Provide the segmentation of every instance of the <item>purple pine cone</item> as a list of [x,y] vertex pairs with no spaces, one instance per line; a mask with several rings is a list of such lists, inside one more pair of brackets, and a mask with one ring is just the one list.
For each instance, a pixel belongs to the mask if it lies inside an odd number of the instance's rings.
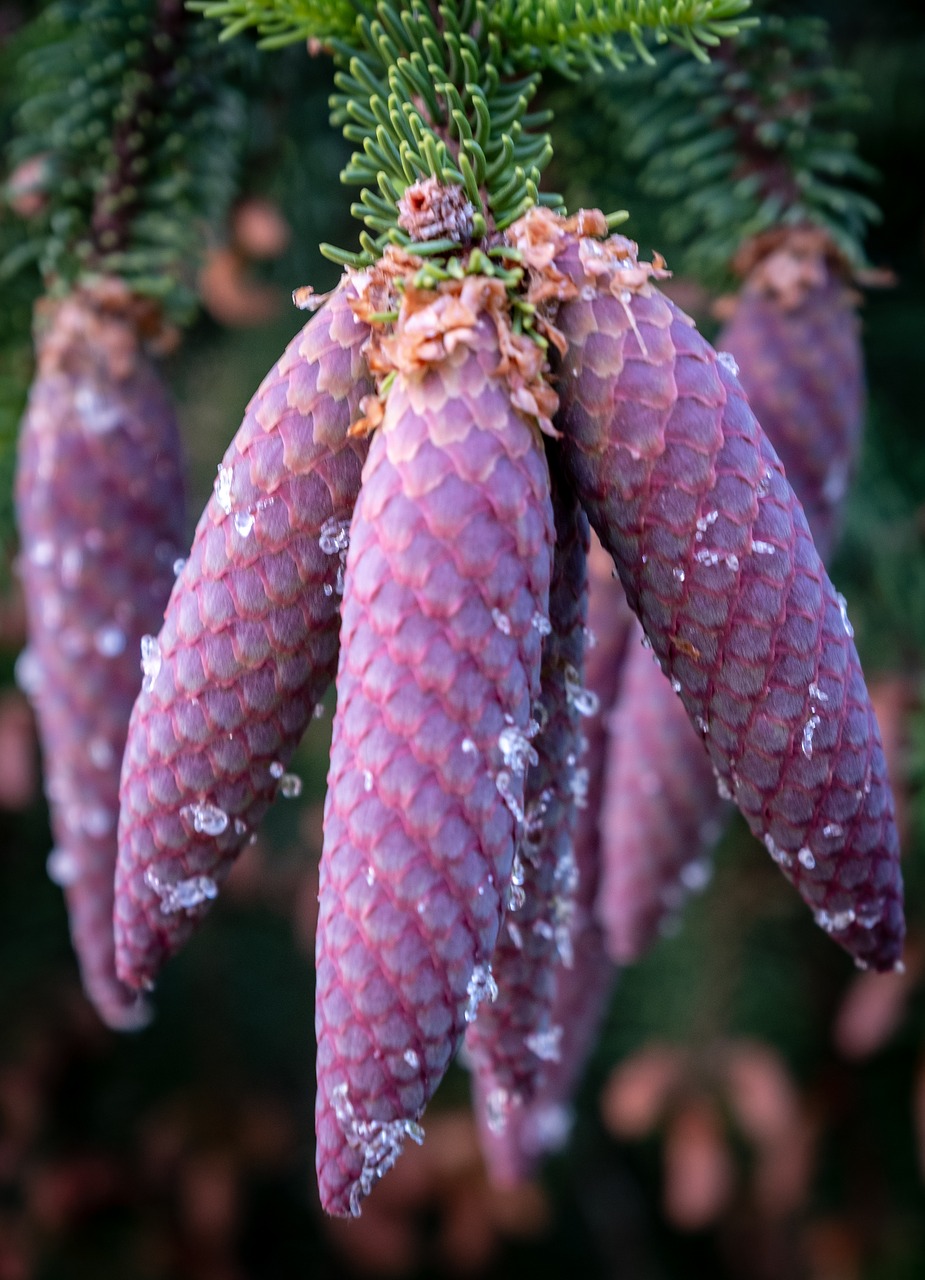
[[722,830],[725,805],[718,795],[711,763],[676,693],[641,641],[638,626],[634,626],[617,702],[610,719],[605,798],[601,814],[601,880],[597,911],[611,957],[620,964],[637,960],[652,943],[665,920],[679,911],[687,894],[705,887],[710,875],[709,855]]
[[561,425],[568,438],[565,456],[583,505],[619,570],[631,606],[638,614],[667,676],[679,682],[686,710],[705,740],[722,790],[734,798],[751,826],[812,909],[817,922],[863,965],[891,969],[900,957],[904,930],[897,836],[880,738],[845,611],[813,544],[802,510],[734,375],[678,308],[652,288],[630,242],[616,237],[606,243],[583,239],[558,260],[581,291],[561,308],[558,323],[569,345],[561,370]]
[[577,880],[570,926],[572,965],[558,967],[550,1023],[563,1028],[558,1061],[548,1062],[530,1103],[521,1110],[494,1145],[503,1145],[505,1172],[520,1181],[531,1175],[541,1157],[565,1144],[571,1125],[571,1099],[592,1050],[617,977],[594,912],[599,890],[599,816],[603,799],[608,717],[617,699],[621,673],[637,626],[619,582],[613,579],[612,561],[593,535],[589,563],[589,641],[585,651],[585,682],[598,701],[598,713],[584,721],[583,729],[589,745],[583,759],[588,769],[586,806],[577,810],[574,840]]
[[369,332],[352,314],[350,286],[341,288],[293,340],[256,393],[220,467],[214,493],[199,522],[190,556],[177,579],[159,637],[143,643],[144,682],[132,715],[122,777],[115,924],[119,975],[133,987],[149,988],[161,966],[193,933],[239,852],[279,789],[289,786],[284,770],[335,670],[346,529],[358,491],[366,441],[346,434],[360,414],[360,400],[373,389],[361,350]]
[[49,874],[65,889],[72,937],[87,994],[106,1023],[117,1029],[133,1029],[147,1022],[147,1007],[116,978],[112,924],[119,775],[129,718],[138,687],[138,648],[142,635],[158,626],[173,582],[172,566],[184,539],[184,486],[176,419],[163,382],[141,348],[139,305],[120,282],[109,280],[41,310],[38,367],[21,430],[16,491],[29,641],[18,668],[36,707],[56,847],[49,859]]
[[[517,853],[507,913],[491,962],[499,994],[468,1029],[465,1042],[473,1063],[476,1109],[483,1149],[492,1179],[499,1185],[512,1185],[520,1180],[519,1160],[506,1132],[509,1124],[516,1128],[521,1108],[529,1105],[547,1064],[558,1061],[563,1050],[564,1025],[553,1020],[552,1011],[559,968],[573,966],[572,925],[577,872],[572,836],[577,806],[585,806],[588,771],[583,761],[583,721],[595,711],[597,697],[581,685],[587,614],[587,521],[567,487],[561,481],[553,486],[556,543],[549,603],[549,620],[540,624],[545,632],[541,671],[542,702],[536,707],[541,729],[532,746],[524,747],[529,759],[525,797],[525,825]],[[554,447],[550,461],[555,475],[558,461]]]
[[524,750],[539,686],[541,637],[536,620],[547,616],[553,534],[548,471],[538,431],[512,410],[508,385],[497,374],[499,347],[494,324],[482,316],[438,363],[398,370],[369,453],[348,549],[338,690],[326,808],[317,943],[317,1165],[322,1207],[336,1215],[358,1214],[361,1199],[397,1159],[405,1139],[421,1140],[419,1118],[480,1006],[495,990],[490,964],[509,886],[524,797]]
[[782,460],[790,482],[801,501],[822,560],[828,560],[839,529],[841,513],[859,450],[865,406],[864,369],[855,294],[845,282],[845,271],[825,233],[812,228],[798,228],[763,236],[750,249],[751,262],[734,314],[717,339],[717,349],[729,352],[739,364],[739,377],[752,408]]

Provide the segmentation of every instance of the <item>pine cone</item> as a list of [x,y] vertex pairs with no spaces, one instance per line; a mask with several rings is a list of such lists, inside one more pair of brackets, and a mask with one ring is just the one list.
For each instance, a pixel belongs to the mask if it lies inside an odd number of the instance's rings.
[[596,910],[613,960],[623,964],[638,959],[651,944],[665,921],[679,911],[688,893],[705,887],[710,875],[709,853],[722,831],[724,803],[718,796],[710,760],[674,691],[648,650],[637,642],[642,638],[636,625],[624,666],[619,696],[610,720],[605,794],[601,815],[601,881]]
[[843,604],[825,573],[798,502],[733,373],[678,309],[654,289],[630,242],[615,236],[610,242],[574,242],[557,262],[581,291],[559,311],[558,323],[569,345],[560,373],[561,425],[568,437],[565,455],[583,506],[609,552],[666,674],[678,684],[687,712],[705,739],[722,791],[733,796],[752,828],[813,910],[816,921],[862,964],[889,969],[899,960],[904,931],[897,837],[879,735]]
[[[543,643],[541,674],[541,732],[528,752],[524,832],[518,849],[507,915],[491,962],[499,994],[468,1029],[465,1042],[474,1067],[476,1109],[483,1149],[494,1183],[504,1186],[519,1181],[518,1161],[511,1164],[505,1128],[531,1100],[547,1063],[559,1061],[565,1027],[551,1018],[559,967],[574,964],[571,929],[577,873],[572,837],[576,808],[586,805],[588,769],[583,763],[583,721],[596,711],[597,697],[582,686],[587,609],[587,521],[567,487],[560,482],[553,486],[556,545],[549,602],[549,631]],[[554,451],[550,459],[554,475],[558,461]]]
[[547,466],[537,431],[512,409],[509,386],[496,373],[501,355],[495,325],[482,315],[451,348],[435,310],[433,324],[419,311],[415,334],[430,334],[420,366],[398,369],[365,467],[348,550],[338,691],[326,806],[317,943],[317,1163],[322,1205],[333,1214],[359,1213],[360,1200],[399,1156],[404,1139],[422,1137],[417,1121],[483,1000],[495,991],[489,962],[498,937],[523,810],[525,753],[539,681],[542,619],[546,619],[553,531]]
[[863,359],[854,291],[846,284],[844,266],[825,233],[811,227],[772,232],[749,244],[739,257],[741,270],[748,272],[733,316],[717,339],[718,350],[730,352],[739,366],[739,378],[755,414],[783,462],[789,481],[800,498],[822,560],[829,558],[837,536],[843,504],[855,466],[862,431],[865,403]]
[[504,1170],[506,1180],[525,1180],[545,1154],[562,1146],[569,1134],[571,1100],[598,1034],[616,979],[616,970],[609,957],[595,911],[599,888],[599,815],[602,807],[608,719],[617,699],[621,673],[637,626],[619,582],[614,582],[612,561],[592,534],[589,559],[588,643],[585,650],[585,682],[598,703],[598,711],[582,725],[589,745],[583,758],[587,765],[587,804],[576,813],[574,840],[577,880],[570,926],[571,965],[557,967],[550,1025],[562,1027],[559,1059],[547,1063],[530,1103],[515,1114],[504,1133],[493,1138],[494,1167]]
[[139,686],[138,648],[142,635],[158,626],[173,582],[173,564],[184,541],[183,479],[176,419],[164,385],[140,345],[138,304],[119,282],[110,280],[39,309],[38,365],[21,431],[15,492],[22,549],[20,565],[28,614],[29,645],[19,667],[36,708],[56,847],[49,860],[49,873],[65,889],[72,937],[87,994],[106,1023],[129,1030],[147,1021],[147,1009],[116,977],[112,925],[119,773],[130,713]]
[[132,714],[122,778],[115,922],[119,974],[131,987],[150,987],[161,965],[195,930],[241,849],[279,789],[290,782],[283,772],[335,670],[345,534],[359,485],[366,441],[346,435],[371,385],[361,350],[369,330],[351,312],[349,287],[340,289],[293,341],[257,391],[219,469],[214,494],[200,519],[191,553],[175,584],[160,635],[143,648],[144,684]]

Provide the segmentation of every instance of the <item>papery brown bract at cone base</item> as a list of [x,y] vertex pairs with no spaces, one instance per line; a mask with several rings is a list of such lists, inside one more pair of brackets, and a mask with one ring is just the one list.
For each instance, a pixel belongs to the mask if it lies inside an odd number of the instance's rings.
[[746,249],[755,258],[736,301],[734,313],[715,341],[718,350],[729,352],[739,365],[739,378],[751,406],[782,461],[789,480],[800,499],[821,557],[828,561],[840,527],[840,516],[859,451],[865,404],[863,358],[856,296],[824,233],[809,227],[768,234]]
[[619,696],[609,721],[605,792],[601,814],[601,881],[596,909],[613,961],[627,964],[642,955],[669,919],[676,917],[689,893],[703,888],[709,880],[711,851],[721,833],[726,805],[718,794],[710,760],[674,690],[635,631],[625,662]]
[[200,520],[188,560],[179,574],[131,721],[122,776],[115,924],[119,975],[133,987],[150,987],[162,963],[191,937],[237,855],[279,789],[282,773],[335,672],[345,534],[358,489],[366,441],[347,434],[372,386],[361,349],[369,331],[351,311],[352,285],[342,286],[298,334],[257,391],[219,469],[216,489]]
[[184,541],[184,484],[177,424],[168,392],[142,347],[136,303],[121,283],[110,279],[59,302],[39,305],[38,365],[20,435],[16,496],[21,545],[20,569],[28,615],[28,646],[20,667],[37,712],[56,848],[49,861],[49,873],[63,886],[85,989],[104,1021],[115,1028],[132,1029],[148,1020],[143,1001],[116,978],[112,926],[119,774],[130,714],[141,680],[138,656],[141,637],[159,625],[174,579],[172,567]]
[[556,539],[549,603],[549,631],[543,642],[540,701],[537,707],[539,733],[525,749],[530,755],[524,799],[525,823],[515,862],[517,870],[504,923],[491,960],[498,998],[484,1005],[466,1035],[482,1149],[495,1185],[515,1185],[520,1179],[519,1161],[505,1132],[509,1124],[517,1127],[522,1109],[529,1106],[547,1064],[560,1059],[566,1027],[552,1018],[559,969],[573,966],[572,921],[578,876],[572,837],[577,806],[586,804],[587,775],[582,728],[595,705],[595,696],[582,685],[587,614],[587,520],[564,481],[556,479],[560,467],[555,444],[549,447]]
[[888,970],[899,960],[904,930],[897,836],[879,734],[842,601],[829,580],[811,538],[805,516],[735,377],[685,315],[649,283],[631,242],[616,238],[605,244],[587,239],[564,248],[557,263],[584,292],[559,310],[558,323],[569,345],[560,370],[560,425],[570,443],[565,453],[580,501],[609,552],[666,674],[679,682],[686,711],[704,737],[720,782],[814,913],[816,921],[861,964]]
[[398,369],[371,446],[350,534],[337,684],[338,695],[327,793],[316,954],[317,1166],[322,1206],[333,1214],[358,1213],[361,1198],[396,1160],[407,1137],[420,1140],[418,1121],[482,1001],[492,996],[491,961],[507,896],[523,800],[524,776],[498,745],[506,730],[527,736],[538,692],[542,638],[535,619],[547,617],[553,534],[547,463],[537,429],[512,409],[509,385],[496,374],[501,355],[494,322],[483,314],[447,357],[429,367]]
[[609,957],[595,910],[599,889],[599,817],[604,794],[607,726],[610,713],[617,700],[622,671],[633,642],[638,642],[639,629],[606,552],[593,534],[589,558],[588,640],[584,655],[585,687],[597,698],[598,712],[584,721],[582,728],[589,744],[581,760],[588,770],[586,804],[576,812],[573,840],[577,878],[570,924],[571,966],[557,967],[550,1024],[563,1027],[558,1061],[547,1062],[530,1102],[518,1111],[502,1134],[493,1136],[492,1147],[508,1179],[527,1179],[545,1155],[565,1145],[571,1127],[571,1101],[599,1031],[618,973]]

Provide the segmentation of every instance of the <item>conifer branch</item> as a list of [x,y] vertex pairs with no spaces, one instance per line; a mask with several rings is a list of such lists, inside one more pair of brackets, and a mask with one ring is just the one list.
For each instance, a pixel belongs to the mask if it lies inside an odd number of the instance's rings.
[[36,20],[16,69],[16,89],[21,103],[11,155],[14,164],[42,154],[49,168],[46,208],[30,235],[48,291],[65,292],[87,276],[120,275],[136,293],[161,299],[174,319],[188,314],[195,302],[195,273],[203,248],[203,228],[222,218],[233,193],[243,119],[241,100],[229,82],[230,57],[216,54],[211,29],[187,12],[181,0],[57,0]]
[[610,136],[624,164],[611,152],[610,165],[637,182],[641,196],[653,200],[665,214],[661,242],[679,245],[686,269],[716,285],[725,279],[732,254],[741,241],[777,226],[812,224],[825,230],[849,262],[864,262],[863,240],[867,225],[879,217],[876,206],[856,185],[870,183],[877,175],[857,156],[855,139],[844,122],[863,105],[854,76],[833,66],[826,25],[816,18],[785,19],[771,15],[734,42],[724,42],[706,66],[676,53],[667,55],[658,70],[637,68],[592,90],[598,110],[611,117]]

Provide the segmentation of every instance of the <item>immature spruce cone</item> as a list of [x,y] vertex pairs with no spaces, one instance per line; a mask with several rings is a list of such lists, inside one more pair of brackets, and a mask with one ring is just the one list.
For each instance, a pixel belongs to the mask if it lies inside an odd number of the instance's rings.
[[22,548],[20,564],[28,615],[29,644],[20,665],[37,711],[56,848],[49,861],[49,872],[65,889],[73,941],[88,996],[109,1026],[126,1029],[142,1025],[148,1015],[138,996],[116,980],[112,925],[119,773],[130,712],[139,686],[138,647],[142,635],[158,626],[173,582],[172,566],[184,539],[183,479],[175,415],[160,377],[140,347],[140,306],[119,282],[108,281],[56,304],[42,304],[37,369],[21,431],[15,493]]
[[[398,369],[365,467],[347,558],[338,689],[326,807],[317,944],[317,1165],[322,1204],[332,1214],[358,1213],[361,1198],[395,1161],[406,1137],[421,1139],[417,1121],[482,1001],[494,992],[490,961],[499,931],[522,811],[524,753],[539,682],[541,636],[537,621],[547,616],[553,530],[547,466],[537,430],[512,410],[508,385],[496,374],[500,357],[496,328],[482,314],[442,362]],[[441,334],[442,315],[437,304],[429,331]]]
[[597,1036],[616,980],[616,970],[609,958],[595,911],[599,890],[599,816],[603,799],[608,716],[618,697],[621,674],[632,644],[638,640],[638,627],[619,582],[614,582],[612,562],[593,535],[589,557],[588,643],[585,650],[584,678],[588,689],[598,701],[599,711],[583,723],[588,746],[582,761],[588,768],[586,805],[577,811],[574,836],[577,881],[570,924],[571,966],[557,968],[550,1024],[563,1027],[558,1060],[548,1062],[530,1103],[514,1116],[512,1124],[494,1141],[495,1163],[511,1178],[526,1179],[545,1154],[562,1146],[569,1133],[571,1100]]
[[752,408],[782,460],[790,482],[800,499],[822,559],[827,561],[837,535],[843,503],[856,460],[862,430],[865,400],[863,362],[855,295],[845,282],[845,271],[825,233],[811,227],[772,232],[749,244],[740,259],[741,269],[748,272],[733,315],[717,339],[717,349],[729,352],[739,364],[739,377]]
[[[526,750],[529,761],[525,793],[525,825],[515,860],[515,870],[506,917],[491,962],[498,990],[495,1002],[482,1008],[478,1020],[469,1026],[465,1039],[474,1067],[476,1107],[483,1148],[493,1180],[500,1186],[516,1183],[520,1175],[518,1158],[512,1163],[507,1128],[530,1102],[547,1064],[561,1058],[565,1028],[551,1016],[559,968],[573,966],[571,930],[577,874],[572,838],[576,808],[586,803],[588,769],[583,761],[582,721],[595,710],[596,698],[582,684],[587,608],[588,523],[565,482],[553,483],[556,544],[549,601],[549,631],[542,644],[540,732]],[[555,449],[550,460],[554,474],[558,463]]]
[[710,875],[709,855],[721,832],[724,803],[718,795],[710,761],[673,688],[640,640],[638,626],[634,626],[616,705],[610,717],[605,792],[601,815],[601,880],[597,911],[612,959],[623,964],[635,960],[649,947],[666,919],[677,913],[688,893],[703,888]]
[[583,505],[614,561],[666,674],[680,683],[683,704],[704,737],[720,782],[828,932],[861,963],[890,969],[900,957],[903,932],[898,843],[880,739],[841,597],[834,591],[812,542],[805,516],[734,375],[682,313],[651,286],[630,242],[616,238],[606,244],[587,240],[572,245],[558,262],[583,292],[560,308],[558,323],[570,346],[561,368],[561,424],[567,434],[569,470]]
[[361,350],[369,330],[353,317],[350,286],[341,288],[290,344],[256,393],[220,467],[215,491],[200,520],[191,553],[177,580],[159,637],[145,651],[145,682],[132,714],[122,778],[115,922],[119,976],[133,987],[149,987],[164,961],[192,935],[238,852],[278,791],[286,765],[335,671],[345,530],[356,498],[366,442],[346,435],[371,385]]

